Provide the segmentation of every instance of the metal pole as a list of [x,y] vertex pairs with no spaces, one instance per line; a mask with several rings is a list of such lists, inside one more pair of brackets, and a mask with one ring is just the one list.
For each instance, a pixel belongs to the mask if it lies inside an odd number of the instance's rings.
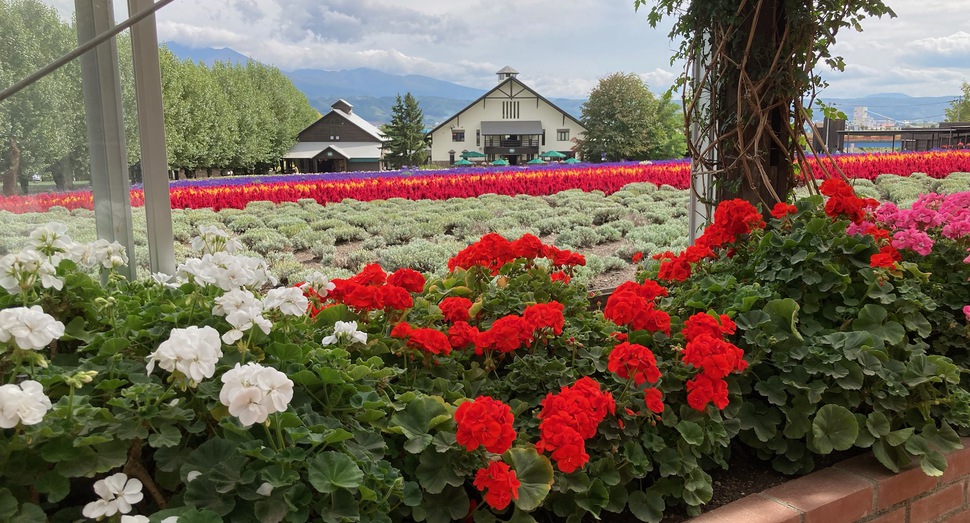
[[[134,75],[136,95],[147,228],[150,267],[152,272],[160,272],[170,275],[175,273],[174,243],[167,163],[161,83],[156,22],[153,14],[133,26],[131,30]],[[128,0],[129,13],[146,10],[153,4],[152,0]]]
[[13,85],[0,92],[0,102],[8,98],[59,68],[77,58],[141,20],[153,14],[158,10],[175,0],[161,0],[148,9],[132,16],[120,24],[90,40],[58,59]]
[[[94,201],[97,236],[110,241],[116,241],[126,248],[130,261],[127,267],[119,268],[121,274],[133,280],[135,276],[135,258],[124,126],[122,111],[122,96],[116,43],[112,39],[96,47],[95,51],[81,56],[81,69]],[[114,26],[112,0],[75,0],[79,44],[84,44]]]

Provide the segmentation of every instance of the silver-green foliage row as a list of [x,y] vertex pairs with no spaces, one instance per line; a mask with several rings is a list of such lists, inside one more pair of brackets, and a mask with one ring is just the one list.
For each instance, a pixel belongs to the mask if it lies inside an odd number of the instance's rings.
[[[427,273],[441,273],[450,257],[488,232],[496,232],[512,239],[528,232],[544,238],[549,243],[583,252],[592,260],[580,275],[580,280],[592,280],[595,276],[627,268],[618,261],[628,260],[638,251],[648,255],[667,250],[677,251],[687,246],[687,208],[690,192],[646,183],[630,183],[612,195],[571,190],[543,197],[486,194],[479,197],[439,201],[395,199],[367,202],[350,199],[324,206],[312,200],[275,204],[265,201],[249,203],[245,209],[199,209],[173,210],[173,231],[177,245],[176,262],[182,262],[191,251],[187,244],[200,225],[214,225],[236,235],[249,251],[274,257],[273,271],[284,282],[300,281],[304,271],[297,271],[296,263],[313,270],[343,270],[355,272],[368,262],[379,262],[389,270],[407,266]],[[94,212],[56,207],[46,213],[14,214],[0,211],[0,219],[5,226],[0,237],[0,254],[19,250],[25,236],[37,226],[54,220],[68,224],[70,236],[84,242],[95,239]],[[905,205],[922,192],[936,191],[949,193],[970,190],[970,173],[955,173],[940,181],[918,174],[907,178],[885,174],[874,181],[855,180],[853,184],[860,195]],[[134,258],[142,275],[149,273],[144,208],[134,208],[133,213],[136,246]],[[297,262],[291,255],[297,252],[303,253]],[[600,256],[610,263],[599,263]]]

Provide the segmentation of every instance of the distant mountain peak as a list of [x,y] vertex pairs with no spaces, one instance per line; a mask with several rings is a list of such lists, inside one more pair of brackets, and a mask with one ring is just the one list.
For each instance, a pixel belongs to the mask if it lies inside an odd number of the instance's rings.
[[162,42],[176,57],[183,60],[189,59],[197,62],[201,62],[210,67],[216,62],[226,62],[244,64],[253,59],[228,47],[222,48],[196,48],[174,42]]
[[872,94],[865,97],[868,98],[877,98],[881,99],[892,98],[908,99],[913,97],[909,95],[901,93],[878,93],[876,94]]

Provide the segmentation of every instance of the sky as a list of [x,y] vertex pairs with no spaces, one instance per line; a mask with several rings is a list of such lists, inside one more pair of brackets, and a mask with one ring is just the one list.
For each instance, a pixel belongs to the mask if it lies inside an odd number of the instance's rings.
[[[286,70],[305,68],[335,70],[367,67],[394,74],[419,74],[487,90],[497,82],[496,71],[507,65],[519,71],[519,78],[546,97],[585,98],[600,79],[617,72],[639,74],[656,93],[667,89],[683,67],[669,62],[679,42],[668,39],[671,20],[654,30],[647,21],[650,0],[637,13],[633,0],[177,0],[159,11],[157,18],[159,39],[196,47],[231,48],[259,61]],[[820,94],[821,99],[857,97],[881,93],[900,93],[912,96],[959,96],[961,83],[970,79],[970,0],[884,0],[899,17],[864,20],[862,33],[843,28],[832,53],[845,57],[845,72],[822,70],[823,78],[831,85]],[[43,0],[69,19],[74,9],[74,0]],[[114,0],[117,21],[127,17],[126,1]]]

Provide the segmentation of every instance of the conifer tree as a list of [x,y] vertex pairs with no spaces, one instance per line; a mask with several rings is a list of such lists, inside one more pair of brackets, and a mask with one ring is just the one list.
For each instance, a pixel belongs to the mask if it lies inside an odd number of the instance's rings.
[[397,95],[395,104],[392,108],[391,122],[384,126],[384,131],[389,139],[386,145],[385,157],[389,166],[396,169],[408,165],[412,166],[422,164],[426,157],[426,145],[424,137],[424,129],[423,114],[416,99],[408,91],[403,98]]

